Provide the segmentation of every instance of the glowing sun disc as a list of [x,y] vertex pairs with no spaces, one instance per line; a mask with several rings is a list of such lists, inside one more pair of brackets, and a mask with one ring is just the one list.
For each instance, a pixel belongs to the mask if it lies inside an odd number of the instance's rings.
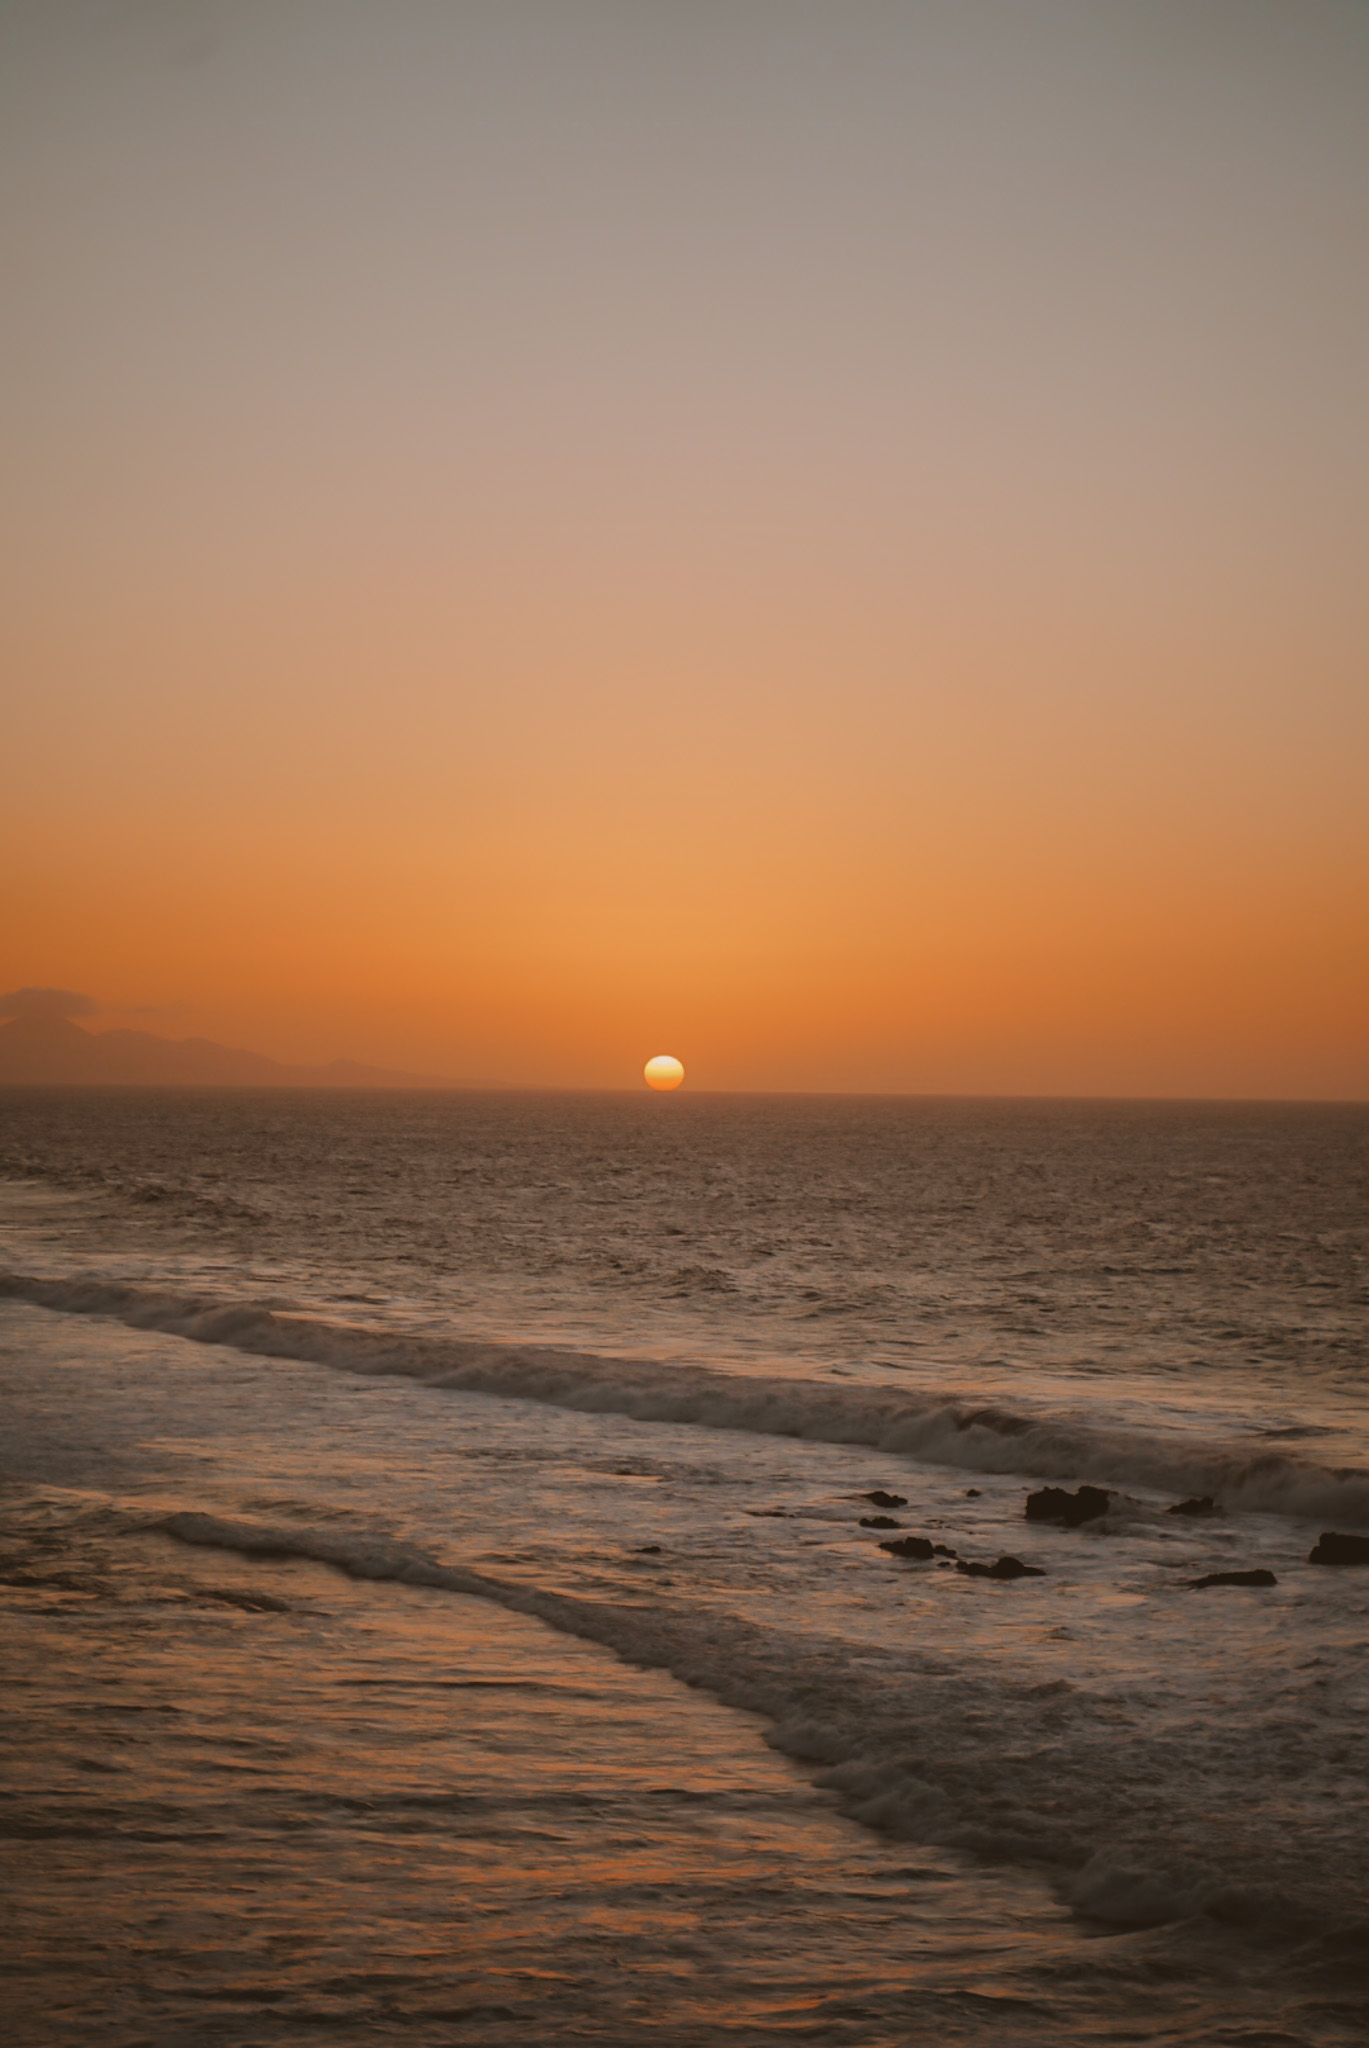
[[667,1055],[657,1055],[648,1060],[644,1069],[644,1078],[650,1088],[660,1091],[674,1090],[684,1079],[684,1067],[677,1058]]

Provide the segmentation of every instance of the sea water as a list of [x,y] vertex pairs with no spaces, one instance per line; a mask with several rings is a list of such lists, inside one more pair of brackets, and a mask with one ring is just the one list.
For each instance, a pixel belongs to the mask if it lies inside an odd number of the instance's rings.
[[[9,2037],[21,2043],[338,2041],[1353,2042],[1369,2030],[1365,1753],[1369,1572],[1307,1563],[1321,1529],[1369,1529],[1369,1110],[1330,1106],[1019,1104],[873,1099],[31,1091],[0,1103],[0,1325]],[[1109,1513],[1074,1530],[1025,1520],[1033,1487],[1106,1487]],[[1000,1583],[958,1569],[1008,1554],[1042,1574]],[[1194,1588],[1209,1572],[1260,1567],[1275,1586]],[[906,1562],[879,1547],[909,1533],[941,1550]],[[1208,1494],[1212,1515],[1169,1512]]]

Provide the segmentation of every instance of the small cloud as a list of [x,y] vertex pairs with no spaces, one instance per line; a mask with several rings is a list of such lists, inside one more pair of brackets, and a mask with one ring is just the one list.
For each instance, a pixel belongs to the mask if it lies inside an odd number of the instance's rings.
[[37,987],[24,987],[0,996],[0,1016],[11,1017],[69,1018],[94,1014],[99,1006],[89,996],[61,989]]

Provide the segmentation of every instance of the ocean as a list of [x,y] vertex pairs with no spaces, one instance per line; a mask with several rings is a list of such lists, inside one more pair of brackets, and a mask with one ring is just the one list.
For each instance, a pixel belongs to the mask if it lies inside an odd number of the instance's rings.
[[[1341,2043],[1369,2036],[1369,1570],[1309,1563],[1322,1531],[1369,1532],[1369,1107],[557,1094],[332,1094],[30,1089],[0,1096],[0,1561],[6,2040],[27,2044],[634,2043]],[[1027,1518],[1029,1493],[1103,1488],[1107,1509],[1076,1525]],[[1270,1573],[1275,1583],[1195,1586],[1228,1571]]]

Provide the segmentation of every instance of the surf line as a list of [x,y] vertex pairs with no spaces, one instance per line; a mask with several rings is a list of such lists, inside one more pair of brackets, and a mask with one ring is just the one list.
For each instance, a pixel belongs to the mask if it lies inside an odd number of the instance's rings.
[[579,1413],[626,1415],[634,1420],[850,1445],[963,1471],[1053,1479],[1109,1480],[1172,1494],[1221,1496],[1228,1508],[1369,1526],[1369,1471],[1302,1461],[1284,1452],[1252,1451],[1243,1444],[1175,1443],[1122,1426],[1047,1413],[1021,1413],[953,1392],[732,1375],[704,1365],[670,1365],[539,1346],[351,1327],[261,1304],[184,1295],[91,1278],[48,1279],[0,1272],[0,1295],[60,1313],[101,1316],[193,1342],[374,1377],[404,1377],[434,1388],[500,1399],[529,1400]]

